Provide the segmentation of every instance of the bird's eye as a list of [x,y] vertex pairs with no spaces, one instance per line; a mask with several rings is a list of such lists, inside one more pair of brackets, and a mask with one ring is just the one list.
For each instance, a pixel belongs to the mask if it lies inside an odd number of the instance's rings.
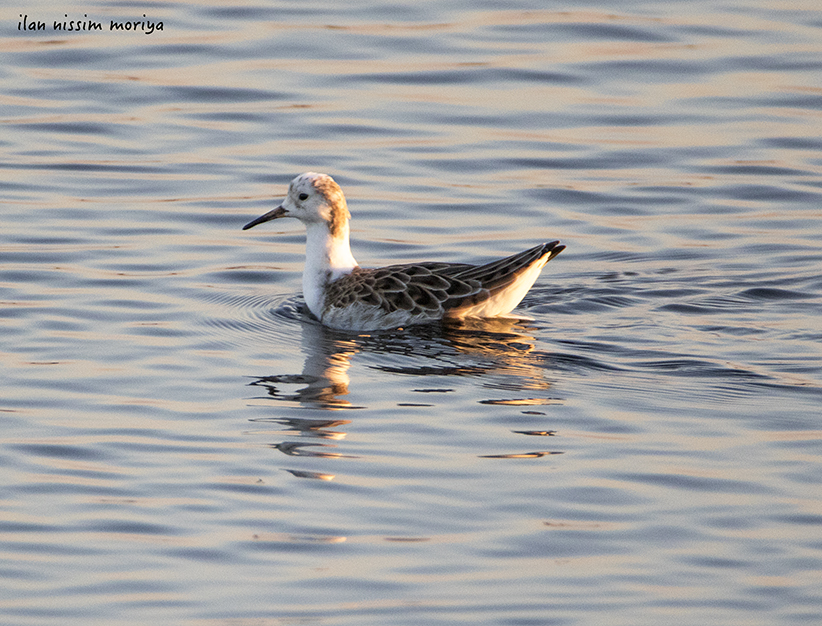
[[307,193],[302,193],[299,195],[299,199],[302,201],[304,201],[309,197]]

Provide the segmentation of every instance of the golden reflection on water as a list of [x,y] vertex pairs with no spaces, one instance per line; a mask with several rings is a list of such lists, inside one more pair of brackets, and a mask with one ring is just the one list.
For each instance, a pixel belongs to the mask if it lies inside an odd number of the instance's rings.
[[536,452],[516,453],[489,455],[480,455],[479,458],[504,459],[525,459],[540,458],[546,456],[563,454],[563,451],[534,451]]
[[[652,289],[676,290],[691,278],[709,295],[716,264],[759,265],[774,278],[812,260],[819,213],[814,203],[722,191],[761,184],[786,192],[814,190],[818,176],[818,1],[780,0],[747,6],[649,5],[646,15],[584,11],[415,8],[396,20],[350,10],[322,14],[221,13],[191,4],[177,17],[171,5],[151,11],[169,30],[149,38],[78,34],[62,39],[0,38],[9,61],[5,146],[12,185],[2,204],[10,243],[0,246],[13,272],[47,269],[53,279],[10,278],[3,364],[16,378],[6,388],[4,464],[10,469],[6,557],[20,619],[66,612],[105,618],[136,599],[154,621],[247,620],[268,614],[296,622],[346,618],[370,624],[417,607],[416,619],[467,621],[483,606],[489,621],[596,620],[595,610],[620,604],[624,620],[683,612],[695,621],[744,621],[762,595],[786,618],[816,611],[812,569],[820,503],[813,495],[818,460],[812,402],[776,387],[818,389],[808,307],[789,314],[782,301],[666,295],[693,312],[661,311]],[[544,275],[545,284],[578,284],[598,306],[557,321],[539,304],[538,323],[498,321],[349,337],[305,323],[278,330],[250,318],[248,300],[214,316],[228,323],[203,329],[204,290],[228,291],[270,262],[231,232],[230,219],[283,194],[283,183],[309,156],[350,181],[354,231],[370,265],[447,255],[510,253],[509,242],[546,236],[568,240],[575,251]],[[236,440],[238,376],[251,373],[253,436],[265,438],[261,451]],[[292,236],[275,248],[277,271],[298,276],[303,245]],[[545,346],[627,369],[554,368]],[[698,367],[689,376],[672,379],[680,353],[722,365],[718,379]],[[695,266],[662,251],[716,252]],[[621,294],[598,294],[605,273],[621,276]],[[648,284],[653,262],[684,273]],[[281,38],[303,39],[308,53],[281,54]],[[330,483],[339,464],[360,488]],[[748,334],[734,340],[710,328],[722,322]],[[347,412],[375,404],[354,430]],[[298,293],[296,277],[263,288]],[[661,353],[654,364],[635,365],[641,349]],[[140,551],[139,543],[206,550]],[[790,354],[789,333],[806,341],[801,353]],[[332,519],[336,529],[313,532],[312,521]],[[240,97],[207,97],[214,85]],[[269,481],[270,457],[284,463]],[[259,90],[260,99],[242,100],[242,90]],[[423,393],[429,405],[400,401]],[[585,606],[585,591],[595,590],[598,602]],[[648,163],[621,162],[636,153]],[[779,247],[795,256],[770,256]]]
[[[527,322],[515,318],[490,320],[468,320],[460,323],[419,327],[391,332],[352,335],[329,329],[309,321],[302,325],[303,370],[298,374],[273,374],[256,378],[250,386],[266,391],[265,395],[255,398],[254,405],[275,408],[281,403],[295,407],[335,412],[363,408],[344,398],[351,394],[368,396],[367,381],[352,381],[349,375],[353,360],[360,354],[370,359],[392,354],[391,365],[371,366],[389,373],[414,376],[477,377],[484,381],[483,387],[492,390],[505,390],[509,397],[478,400],[479,404],[515,407],[527,407],[560,404],[562,400],[551,397],[533,397],[533,391],[548,391],[551,382],[544,379],[545,366],[539,361],[545,356],[534,352],[534,338],[528,331]],[[280,426],[278,431],[257,430],[256,435],[298,437],[302,440],[289,439],[267,445],[288,456],[331,459],[359,458],[334,450],[336,445],[316,440],[342,441],[347,434],[339,428],[350,424],[352,420],[277,416],[252,419],[253,423]],[[501,459],[534,459],[563,453],[543,450],[482,455],[478,458]],[[334,474],[301,469],[283,468],[296,477],[328,481],[334,479]],[[521,435],[556,436],[555,431],[512,431]],[[429,407],[435,405],[394,401],[397,407]],[[437,388],[413,389],[419,393],[449,392],[454,389]],[[362,385],[361,395],[357,393],[357,385]],[[456,368],[451,362],[461,363]]]
[[[494,378],[509,377],[517,382],[510,387],[514,390],[548,390],[551,382],[544,379],[544,369],[531,356],[535,340],[521,320],[500,318],[492,320],[472,320],[457,324],[437,325],[427,328],[400,329],[397,333],[362,334],[354,337],[311,323],[302,325],[302,346],[305,357],[302,373],[298,374],[278,374],[258,377],[250,386],[266,389],[265,398],[334,411],[360,408],[342,397],[349,395],[351,383],[348,372],[357,353],[404,355],[423,358],[424,365],[413,364],[406,367],[380,366],[381,370],[414,375],[481,375],[489,378],[487,387],[506,389],[505,383],[494,382]],[[486,399],[481,403],[517,406],[556,404],[562,400],[548,397],[528,397],[524,398]],[[442,365],[448,354],[467,364],[459,366]],[[349,422],[318,420],[320,430]],[[305,431],[310,426],[293,419],[288,425]],[[458,356],[471,356],[475,362],[471,364]],[[294,386],[299,387],[292,391],[286,389]]]

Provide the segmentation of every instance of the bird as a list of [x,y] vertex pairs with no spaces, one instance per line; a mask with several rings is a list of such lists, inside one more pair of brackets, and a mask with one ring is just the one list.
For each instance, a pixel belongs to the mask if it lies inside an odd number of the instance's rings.
[[428,261],[400,264],[377,268],[361,268],[353,257],[349,242],[349,221],[351,216],[342,190],[330,175],[307,171],[290,181],[286,198],[280,205],[243,226],[247,230],[266,222],[283,218],[295,218],[303,223],[306,229],[305,265],[302,280],[304,300],[309,310],[324,326],[345,331],[377,331],[453,319],[498,317],[511,312],[521,301],[533,285],[545,265],[566,247],[557,241],[541,244],[519,253],[481,265]]

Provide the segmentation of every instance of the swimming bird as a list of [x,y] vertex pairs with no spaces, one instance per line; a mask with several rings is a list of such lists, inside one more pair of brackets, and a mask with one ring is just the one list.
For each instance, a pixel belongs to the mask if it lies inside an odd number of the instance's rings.
[[343,191],[329,175],[309,172],[296,177],[291,181],[286,199],[277,207],[245,225],[243,231],[272,220],[289,217],[299,219],[306,227],[306,257],[303,278],[303,294],[309,310],[324,325],[341,330],[364,331],[388,329],[452,318],[493,317],[507,314],[517,306],[534,283],[545,264],[566,248],[557,241],[542,244],[505,258],[482,265],[425,261],[370,269],[361,268],[352,255],[349,243],[349,212]]

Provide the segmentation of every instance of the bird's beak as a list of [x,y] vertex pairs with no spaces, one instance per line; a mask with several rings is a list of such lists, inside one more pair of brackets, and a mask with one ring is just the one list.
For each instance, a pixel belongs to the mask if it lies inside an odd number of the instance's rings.
[[278,207],[262,215],[243,226],[242,230],[246,230],[265,222],[288,216],[288,211],[282,206],[278,206]]

